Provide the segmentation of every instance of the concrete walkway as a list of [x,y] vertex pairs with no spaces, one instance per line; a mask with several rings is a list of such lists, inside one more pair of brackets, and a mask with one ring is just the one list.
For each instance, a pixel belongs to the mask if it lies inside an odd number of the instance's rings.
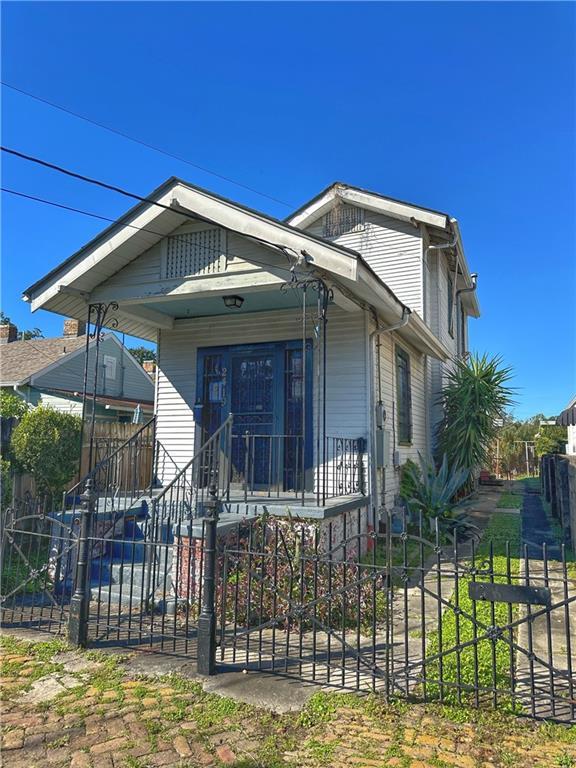
[[527,546],[529,559],[542,560],[543,545],[545,542],[548,552],[548,557],[553,560],[561,560],[561,551],[550,522],[545,512],[540,494],[525,492],[521,512],[521,530],[522,544]]
[[[530,714],[534,716],[572,721],[576,713],[574,697],[576,690],[576,644],[573,635],[576,630],[576,584],[569,579],[565,579],[560,547],[543,506],[540,494],[524,491],[521,514],[522,557],[520,561],[519,584],[550,589],[552,610],[543,612],[542,606],[519,605],[519,617],[522,621],[518,628],[517,644],[523,651],[517,653],[516,676],[516,692]],[[544,561],[544,543],[547,551],[547,562]]]

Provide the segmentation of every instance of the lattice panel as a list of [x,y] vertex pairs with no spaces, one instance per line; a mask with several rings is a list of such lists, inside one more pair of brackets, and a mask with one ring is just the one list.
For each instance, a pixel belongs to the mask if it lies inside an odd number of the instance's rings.
[[365,224],[364,209],[348,205],[338,205],[325,215],[324,222],[323,236],[327,238],[333,238],[349,232],[363,230]]
[[167,246],[165,266],[165,278],[173,278],[222,272],[226,270],[226,256],[223,244],[223,234],[221,230],[212,228],[200,231],[175,235],[167,238]]

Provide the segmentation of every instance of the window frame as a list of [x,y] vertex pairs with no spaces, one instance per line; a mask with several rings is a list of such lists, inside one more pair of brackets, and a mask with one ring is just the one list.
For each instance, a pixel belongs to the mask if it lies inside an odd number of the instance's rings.
[[[397,344],[395,348],[396,382],[396,416],[398,435],[398,444],[408,446],[413,444],[413,421],[412,398],[411,363],[411,358],[409,352]],[[405,381],[402,381],[402,373],[405,372]],[[407,401],[403,402],[406,396]]]

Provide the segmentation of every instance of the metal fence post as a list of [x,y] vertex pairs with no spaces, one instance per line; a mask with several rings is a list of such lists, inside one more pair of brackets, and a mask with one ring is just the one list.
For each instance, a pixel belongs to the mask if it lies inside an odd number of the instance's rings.
[[212,483],[209,493],[209,498],[205,504],[206,512],[204,523],[203,548],[203,569],[202,602],[201,611],[198,622],[197,673],[204,675],[215,675],[216,657],[216,619],[215,596],[216,544],[216,537],[219,508],[216,486]]
[[82,507],[78,544],[75,586],[75,590],[71,599],[68,628],[69,641],[77,647],[85,647],[87,643],[87,621],[90,598],[89,587],[89,548],[88,544],[94,510],[95,494],[93,486],[93,481],[90,477],[86,482],[85,491],[81,497]]

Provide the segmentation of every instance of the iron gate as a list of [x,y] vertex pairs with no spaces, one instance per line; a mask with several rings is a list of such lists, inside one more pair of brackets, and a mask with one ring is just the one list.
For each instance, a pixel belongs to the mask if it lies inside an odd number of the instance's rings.
[[2,626],[22,627],[65,635],[79,645],[108,645],[146,646],[158,650],[194,655],[202,584],[204,523],[202,519],[182,520],[176,509],[153,511],[147,501],[140,501],[132,507],[120,504],[120,496],[111,507],[106,497],[72,503],[72,509],[49,511],[33,502],[8,509],[2,532]]
[[218,660],[223,665],[278,673],[354,690],[379,691],[388,697],[502,708],[536,717],[574,722],[576,714],[575,660],[571,628],[576,626],[576,572],[570,572],[564,551],[560,560],[551,561],[543,544],[537,556],[513,542],[495,541],[479,547],[475,542],[446,544],[446,535],[436,522],[432,527],[422,518],[389,519],[383,533],[371,525],[365,506],[343,517],[342,527],[332,521],[319,526],[296,520],[263,519],[239,525],[230,533],[217,567]]

